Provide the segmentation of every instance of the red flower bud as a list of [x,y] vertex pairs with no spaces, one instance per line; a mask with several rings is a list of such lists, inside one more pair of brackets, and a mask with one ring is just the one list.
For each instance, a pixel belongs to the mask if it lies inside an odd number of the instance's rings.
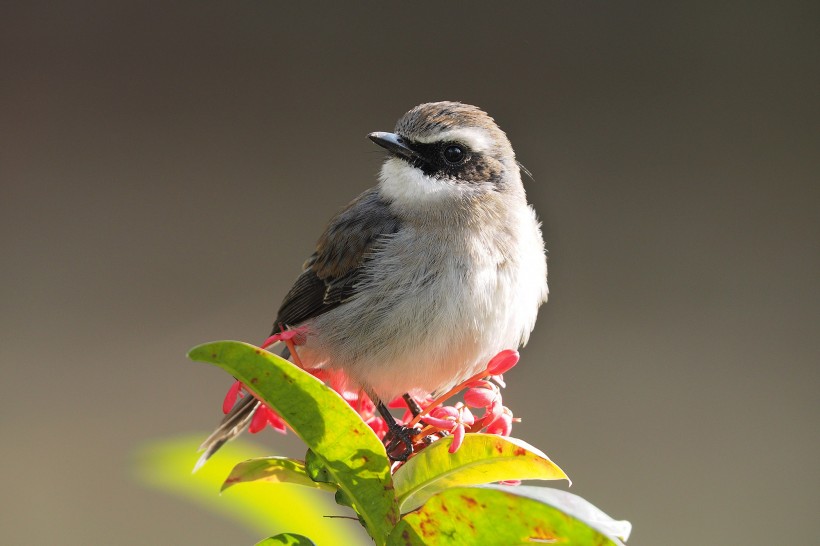
[[490,406],[497,397],[497,393],[490,389],[486,388],[475,388],[475,387],[467,390],[464,394],[464,401],[467,406],[475,408],[482,408]]
[[267,408],[263,403],[255,411],[248,429],[250,433],[254,434],[264,429],[264,428],[268,422]]
[[225,397],[223,403],[222,410],[224,414],[228,414],[234,406],[239,395],[243,384],[239,381],[235,381],[230,388]]
[[287,427],[284,421],[279,415],[272,411],[269,411],[268,421],[271,427],[279,433],[284,434],[287,432]]
[[519,359],[519,352],[512,350],[504,350],[493,357],[488,364],[486,371],[491,375],[501,375],[516,365]]

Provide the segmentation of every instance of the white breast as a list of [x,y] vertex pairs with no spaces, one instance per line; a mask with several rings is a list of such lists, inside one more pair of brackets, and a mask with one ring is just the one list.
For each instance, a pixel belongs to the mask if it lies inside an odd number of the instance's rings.
[[541,235],[532,208],[522,203],[496,228],[488,226],[470,235],[407,227],[386,242],[372,261],[367,279],[355,299],[309,322],[308,342],[299,355],[313,366],[323,365],[344,370],[353,380],[384,400],[411,390],[433,391],[444,389],[482,369],[491,357],[503,349],[514,349],[525,343],[535,323],[538,307],[547,299],[546,263]]

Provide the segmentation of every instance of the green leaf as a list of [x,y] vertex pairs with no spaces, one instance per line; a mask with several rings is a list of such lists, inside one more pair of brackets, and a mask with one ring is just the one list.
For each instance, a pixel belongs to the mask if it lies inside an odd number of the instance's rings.
[[302,535],[291,533],[283,533],[268,538],[259,542],[254,546],[317,546],[309,539]]
[[320,457],[313,452],[312,450],[308,449],[305,458],[305,470],[310,479],[316,482],[331,484],[333,481],[329,471]]
[[333,546],[340,544],[364,544],[370,542],[360,528],[346,519],[332,519],[324,516],[344,513],[326,492],[286,483],[250,483],[231,489],[220,496],[217,491],[237,461],[259,456],[270,450],[263,450],[251,443],[241,439],[235,440],[224,446],[195,474],[190,471],[198,458],[197,448],[205,434],[197,434],[187,437],[156,442],[141,447],[136,454],[134,470],[137,478],[142,484],[177,496],[221,516],[234,520],[252,532],[255,537],[268,536],[285,531],[309,534],[318,545]]
[[[528,544],[536,542],[570,544],[574,546],[623,546],[622,542],[572,515],[566,510],[552,505],[541,499],[538,493],[530,490],[541,490],[546,488],[530,487],[485,486],[472,488],[459,487],[443,491],[430,498],[426,504],[416,511],[406,515],[394,529],[388,540],[388,546],[444,545],[475,546]],[[557,502],[552,497],[549,502]]]
[[335,492],[337,488],[329,484],[316,482],[309,477],[306,471],[304,462],[284,457],[262,457],[252,459],[242,462],[235,466],[223,484],[221,490],[224,491],[235,484],[262,481],[277,483],[291,483]]
[[360,515],[377,544],[382,544],[398,519],[398,510],[394,495],[389,463],[382,443],[371,429],[339,395],[313,376],[284,359],[252,345],[234,341],[221,341],[201,345],[192,349],[188,355],[190,359],[216,364],[240,380],[271,408],[276,411],[322,461],[336,482],[352,502],[355,510]]
[[395,473],[393,478],[400,510],[403,514],[419,507],[429,498],[439,492],[452,487],[484,484],[497,481],[535,479],[547,480],[568,479],[565,473],[538,449],[521,440],[489,434],[468,433],[458,451],[452,454],[448,450],[453,438],[449,437],[437,441],[414,456]]

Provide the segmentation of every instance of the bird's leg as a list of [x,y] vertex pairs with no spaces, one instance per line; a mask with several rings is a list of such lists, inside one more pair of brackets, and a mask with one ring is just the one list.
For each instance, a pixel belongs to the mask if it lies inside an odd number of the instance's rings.
[[[392,415],[387,407],[380,401],[377,404],[377,408],[380,414],[385,420],[389,429],[388,434],[391,438],[386,445],[386,450],[389,458],[393,461],[406,461],[413,451],[413,437],[419,433],[418,429],[399,424]],[[398,454],[393,453],[404,443],[404,449]]]
[[411,397],[409,393],[404,393],[402,397],[414,417],[418,416],[422,411],[422,409],[418,403]]

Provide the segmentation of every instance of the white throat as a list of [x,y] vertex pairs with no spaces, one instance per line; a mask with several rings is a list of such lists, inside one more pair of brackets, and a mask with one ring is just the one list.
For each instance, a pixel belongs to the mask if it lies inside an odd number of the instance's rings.
[[434,205],[457,198],[464,193],[455,181],[427,176],[419,169],[413,167],[403,160],[398,158],[389,158],[383,165],[379,177],[382,194],[399,206],[411,209]]

